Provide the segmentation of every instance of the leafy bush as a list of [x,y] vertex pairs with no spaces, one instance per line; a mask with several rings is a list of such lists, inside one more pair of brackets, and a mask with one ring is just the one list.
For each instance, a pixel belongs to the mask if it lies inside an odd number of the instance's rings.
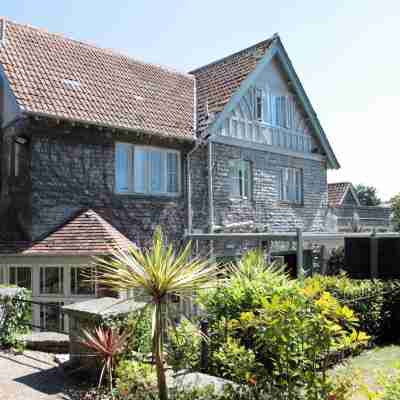
[[0,345],[7,347],[21,347],[21,341],[19,338],[20,335],[26,333],[28,330],[27,322],[29,322],[30,314],[30,305],[27,301],[30,297],[30,292],[25,289],[20,288],[14,297],[6,296],[0,297]]
[[128,337],[127,350],[124,354],[124,358],[130,359],[135,358],[136,353],[141,353],[146,354],[151,352],[151,321],[150,310],[139,310],[133,312],[126,316],[112,317],[107,318],[103,322],[104,325],[111,328],[118,328],[123,331],[133,333]]
[[169,332],[169,340],[167,344],[167,356],[166,361],[173,369],[175,371],[186,369],[198,369],[200,365],[201,346],[202,338],[201,334],[194,324],[185,319],[175,328],[171,328]]
[[273,266],[267,265],[262,253],[253,250],[243,258],[228,280],[215,289],[201,296],[201,301],[210,321],[210,370],[211,374],[222,375],[240,384],[250,377],[255,382],[262,382],[269,385],[268,393],[278,390],[282,395],[293,399],[302,398],[305,393],[309,399],[324,398],[331,390],[322,372],[325,368],[326,356],[330,350],[357,346],[368,341],[368,335],[358,331],[358,319],[356,314],[348,307],[340,302],[320,285],[291,280],[280,270]]
[[121,399],[132,400],[148,400],[154,398],[154,399],[158,398],[157,393],[157,379],[154,366],[133,360],[122,360],[116,369],[116,393]]
[[330,275],[338,275],[343,271],[345,270],[345,251],[343,246],[340,246],[332,250],[329,258],[327,262],[327,274]]
[[241,383],[248,383],[256,380],[256,374],[262,369],[262,364],[257,361],[254,351],[240,344],[238,340],[231,337],[228,337],[226,342],[222,343],[218,350],[213,354],[215,367],[220,373],[221,377],[232,379],[236,382]]
[[379,343],[397,338],[391,336],[397,331],[392,329],[393,321],[396,316],[396,309],[400,304],[400,290],[399,283],[394,281],[362,280],[354,280],[349,278],[344,274],[337,276],[327,276],[317,275],[304,281],[304,287],[307,294],[314,298],[319,298],[323,292],[330,292],[342,304],[346,305],[353,310],[359,321],[359,326],[361,330],[366,332],[374,341]]

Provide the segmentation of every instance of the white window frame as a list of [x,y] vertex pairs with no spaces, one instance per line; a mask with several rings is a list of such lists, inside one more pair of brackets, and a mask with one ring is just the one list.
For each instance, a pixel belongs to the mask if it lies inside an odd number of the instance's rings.
[[[115,192],[118,194],[132,194],[150,196],[163,196],[176,197],[181,194],[181,156],[180,151],[158,147],[137,145],[128,143],[117,142],[115,146]],[[151,191],[151,163],[149,155],[150,155],[152,151],[161,153],[162,155],[161,161],[163,174],[161,178],[162,191]],[[147,153],[144,169],[145,173],[145,187],[144,191],[135,191],[135,150],[141,150]],[[120,146],[126,151],[127,157],[127,170],[126,174],[128,183],[127,187],[123,189],[119,188],[118,177],[118,166],[117,153]],[[176,173],[177,185],[177,192],[167,192],[168,178],[168,154],[174,154],[177,158],[177,169]]]
[[279,186],[280,200],[289,203],[301,205],[303,204],[303,173],[302,169],[293,167],[281,167],[279,173]]
[[[251,161],[247,160],[231,160],[229,165],[230,169],[229,175],[230,183],[230,197],[234,199],[251,199],[252,195],[252,165]],[[232,175],[240,171],[242,172],[242,178]],[[246,179],[246,167],[248,167],[248,178],[246,182]],[[238,184],[238,190],[235,190],[233,186]]]
[[[71,297],[72,296],[79,296],[83,297],[92,296],[96,295],[96,286],[94,280],[95,276],[95,272],[94,268],[90,267],[75,266],[71,266],[69,269],[70,280],[69,281],[70,288],[69,288]],[[93,281],[87,283],[90,289],[90,293],[78,293],[78,285],[77,287],[78,279],[78,274],[79,270],[83,270],[89,272],[92,277]],[[73,274],[75,279],[73,280],[72,278]],[[75,283],[75,285],[72,284]]]
[[264,90],[261,88],[255,88],[254,105],[254,115],[256,120],[259,121],[264,121]]
[[[26,266],[9,266],[8,275],[9,273],[9,284],[11,285],[15,285],[19,287],[26,287],[20,285],[20,281],[18,276],[18,272],[22,270],[20,269],[28,269],[30,272],[30,287],[26,289],[31,290],[32,290],[33,274],[32,267]],[[15,271],[15,281],[17,282],[11,282],[12,271]]]
[[[64,267],[60,266],[42,266],[44,267],[40,267],[39,276],[39,291],[40,295],[51,296],[57,296],[64,295],[64,290],[65,274]],[[58,269],[58,292],[56,293],[50,293],[45,290],[41,289],[46,287],[46,280],[45,271],[47,268],[51,268]]]
[[[39,325],[41,329],[46,330],[48,327],[48,322],[47,311],[53,307],[51,306],[57,306],[62,307],[66,303],[62,301],[46,301],[39,305]],[[58,325],[57,329],[64,331],[66,330],[66,318],[65,314],[59,313],[58,316]]]

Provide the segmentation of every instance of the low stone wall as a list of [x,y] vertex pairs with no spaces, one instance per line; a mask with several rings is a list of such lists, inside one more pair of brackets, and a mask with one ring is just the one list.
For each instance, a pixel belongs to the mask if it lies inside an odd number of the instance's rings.
[[69,345],[70,361],[83,367],[92,378],[97,378],[101,367],[101,361],[94,351],[88,348],[82,344],[83,330],[93,331],[97,327],[103,324],[105,319],[112,317],[116,317],[129,314],[142,308],[146,304],[131,300],[124,301],[120,299],[107,297],[103,297],[68,305],[63,307],[63,311],[69,316],[70,320]]
[[64,334],[53,332],[32,332],[32,333],[21,336],[21,340],[25,342],[27,348],[33,350],[59,354],[64,354],[69,352],[70,345],[70,341],[69,336]]

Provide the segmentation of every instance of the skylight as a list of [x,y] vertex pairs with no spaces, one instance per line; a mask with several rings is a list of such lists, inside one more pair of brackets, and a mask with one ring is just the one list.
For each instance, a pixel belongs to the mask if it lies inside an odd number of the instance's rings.
[[78,80],[70,79],[63,79],[63,83],[67,86],[73,88],[77,88],[81,86],[81,84]]

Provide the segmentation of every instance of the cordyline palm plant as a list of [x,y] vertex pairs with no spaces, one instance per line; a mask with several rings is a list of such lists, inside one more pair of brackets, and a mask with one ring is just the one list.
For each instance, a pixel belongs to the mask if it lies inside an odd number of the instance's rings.
[[103,368],[102,368],[99,380],[98,387],[100,387],[102,382],[105,370],[108,370],[109,376],[110,391],[112,394],[112,377],[114,357],[123,351],[127,343],[127,340],[130,335],[130,332],[119,333],[117,330],[110,328],[97,327],[93,333],[83,329],[83,336],[81,339],[81,343],[85,346],[95,351],[103,360]]
[[200,258],[192,258],[191,246],[190,242],[181,251],[175,251],[172,244],[165,244],[161,228],[156,228],[151,247],[143,250],[132,246],[127,251],[115,250],[109,259],[98,259],[97,274],[96,282],[118,291],[122,291],[139,288],[141,293],[150,298],[148,305],[152,307],[152,349],[157,371],[159,398],[163,400],[168,399],[168,395],[164,365],[163,347],[168,317],[168,296],[174,295],[182,299],[189,298],[198,290],[210,287],[218,278],[218,266]]

